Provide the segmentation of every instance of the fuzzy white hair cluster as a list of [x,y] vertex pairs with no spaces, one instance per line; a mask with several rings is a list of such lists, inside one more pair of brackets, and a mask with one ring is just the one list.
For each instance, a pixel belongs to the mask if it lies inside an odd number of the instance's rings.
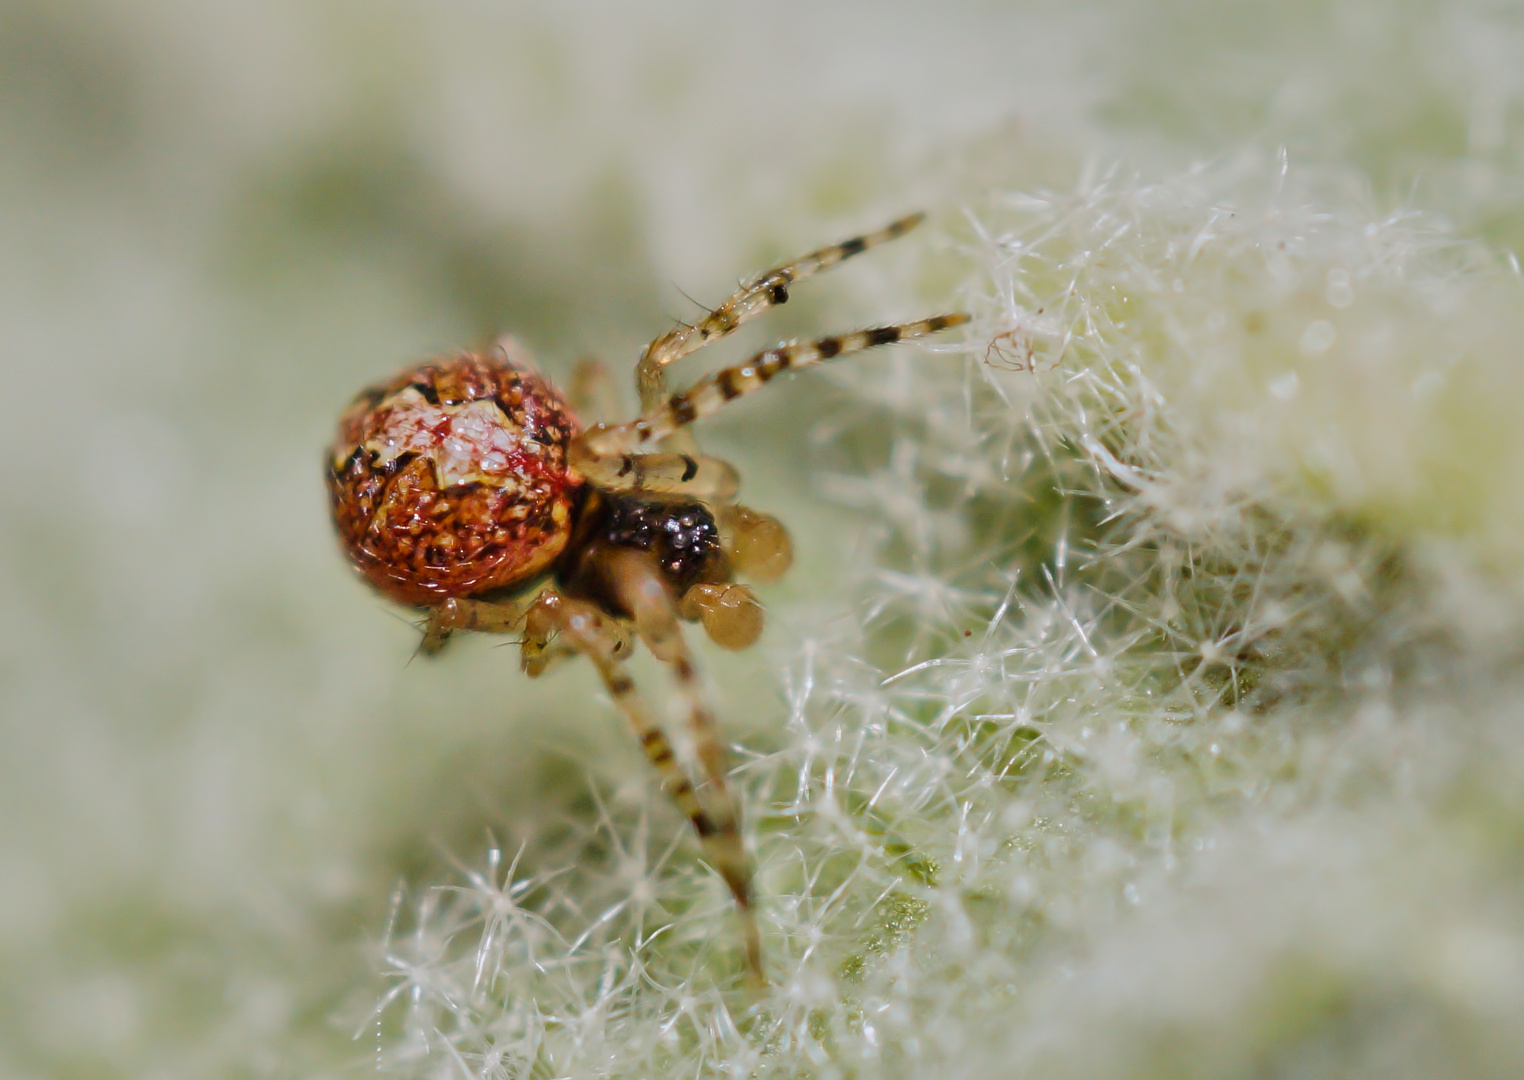
[[1524,883],[1515,872],[1524,759],[1506,649],[1477,627],[1507,620],[1516,566],[1520,460],[1512,442],[1521,284],[1512,264],[1409,213],[1375,217],[1316,173],[1255,157],[1152,183],[1116,170],[1060,192],[1000,192],[967,213],[962,291],[978,317],[965,348],[856,364],[844,378],[859,405],[827,433],[868,463],[825,484],[876,522],[876,548],[851,588],[858,617],[804,638],[787,666],[787,728],[741,766],[775,986],[759,997],[733,989],[738,962],[724,892],[642,814],[599,813],[505,867],[504,856],[408,903],[387,945],[393,1041],[383,1060],[431,1075],[514,1075],[945,1076],[1492,1075],[1524,1063]]

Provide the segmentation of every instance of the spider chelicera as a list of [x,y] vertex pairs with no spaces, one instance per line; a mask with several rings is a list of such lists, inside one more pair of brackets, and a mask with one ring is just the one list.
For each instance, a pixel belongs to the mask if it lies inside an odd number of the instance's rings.
[[[350,560],[371,585],[390,598],[427,611],[421,651],[436,654],[455,630],[519,634],[523,670],[535,677],[560,656],[579,654],[591,661],[679,809],[689,818],[712,865],[732,893],[742,922],[748,970],[762,980],[762,951],[737,810],[727,785],[726,753],[679,624],[695,620],[724,649],[745,649],[762,633],[762,608],[737,575],[765,583],[779,578],[793,560],[789,536],[777,519],[735,503],[739,476],[727,462],[701,454],[686,427],[787,371],[878,346],[929,335],[969,320],[962,312],[776,347],[702,378],[684,393],[667,393],[665,367],[788,299],[790,285],[912,230],[924,217],[918,214],[767,271],[693,325],[681,325],[649,343],[635,372],[643,416],[627,423],[582,428],[559,391],[534,369],[510,337],[485,354],[465,353],[420,364],[360,393],[342,417],[327,464],[334,522]],[[637,639],[670,668],[684,706],[703,783],[696,787],[620,664]]]

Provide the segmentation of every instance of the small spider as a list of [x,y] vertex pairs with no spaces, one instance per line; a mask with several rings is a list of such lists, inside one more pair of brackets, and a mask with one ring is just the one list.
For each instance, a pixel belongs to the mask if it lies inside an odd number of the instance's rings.
[[[537,677],[558,657],[580,653],[594,665],[672,798],[693,825],[708,859],[732,893],[741,919],[749,973],[762,980],[762,953],[737,809],[727,786],[726,753],[679,624],[698,620],[712,641],[727,649],[745,649],[762,633],[762,610],[749,588],[732,580],[736,574],[764,583],[778,579],[793,561],[789,534],[775,518],[734,503],[740,477],[728,463],[701,454],[686,427],[787,371],[881,345],[921,337],[968,321],[962,312],[776,347],[698,380],[687,392],[667,394],[665,367],[787,299],[792,284],[907,232],[923,220],[919,213],[766,272],[693,326],[681,325],[647,345],[634,373],[644,415],[628,423],[581,428],[571,409],[512,339],[502,339],[489,355],[466,353],[421,364],[361,393],[344,414],[326,464],[334,521],[349,559],[372,586],[394,600],[427,610],[421,651],[436,654],[455,630],[519,634],[524,672]],[[696,788],[620,663],[636,638],[672,670],[705,784]]]

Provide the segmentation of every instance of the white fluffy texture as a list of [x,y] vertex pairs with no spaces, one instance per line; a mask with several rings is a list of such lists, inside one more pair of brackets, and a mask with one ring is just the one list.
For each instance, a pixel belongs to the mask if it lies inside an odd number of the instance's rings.
[[[1524,240],[1524,39],[1512,10],[1487,4],[1211,4],[1181,1],[1092,7],[832,7],[373,5],[13,4],[0,18],[0,334],[6,514],[0,548],[5,755],[0,760],[0,1073],[7,1075],[330,1075],[369,1065],[413,1076],[1512,1076],[1524,1071],[1524,737],[1517,703],[1524,564],[1524,290],[1508,249]],[[712,303],[735,275],[922,204],[935,216],[924,232],[809,285],[749,343],[968,306],[977,316],[965,340],[852,359],[741,404],[704,434],[746,474],[748,498],[795,528],[801,564],[769,600],[772,638],[742,658],[704,657],[738,754],[774,987],[757,997],[742,987],[730,904],[585,669],[527,684],[506,651],[468,640],[437,664],[406,664],[414,635],[345,574],[328,535],[317,468],[333,417],[354,388],[421,353],[511,325],[563,376],[580,350],[623,359],[685,307],[671,281]],[[662,672],[637,660],[639,682],[658,695]]]
[[[706,1067],[724,1075],[991,1073],[1003,1069],[1080,1076],[1361,1068],[1416,1076],[1522,1060],[1514,1018],[1524,1001],[1515,882],[1474,894],[1492,856],[1446,857],[1427,817],[1451,799],[1506,720],[1428,713],[1424,701],[1466,664],[1447,626],[1437,624],[1417,542],[1371,512],[1457,440],[1425,436],[1452,419],[1424,378],[1507,363],[1505,348],[1423,356],[1390,339],[1391,312],[1407,311],[1429,340],[1464,340],[1472,318],[1455,300],[1514,285],[1479,252],[1444,244],[1411,223],[1311,210],[1299,187],[1208,175],[1151,186],[1113,176],[1074,195],[1003,197],[974,215],[980,229],[976,343],[1004,338],[955,377],[924,358],[902,357],[844,377],[861,408],[830,430],[832,445],[862,445],[894,413],[883,462],[827,486],[883,520],[877,558],[855,588],[863,618],[836,635],[808,635],[789,671],[790,717],[779,748],[744,765],[777,986],[758,1002],[715,989],[736,966],[723,895],[645,824],[598,816],[547,851],[531,838],[520,865],[419,901],[387,948],[403,1030],[398,1060],[450,1062],[455,1052],[484,1073],[657,1075]],[[1339,414],[1295,405],[1361,377],[1396,385]],[[1384,420],[1400,420],[1411,439],[1403,462],[1360,454]],[[1524,764],[1516,749],[1495,794],[1503,798]],[[1460,744],[1437,760],[1416,732]]]

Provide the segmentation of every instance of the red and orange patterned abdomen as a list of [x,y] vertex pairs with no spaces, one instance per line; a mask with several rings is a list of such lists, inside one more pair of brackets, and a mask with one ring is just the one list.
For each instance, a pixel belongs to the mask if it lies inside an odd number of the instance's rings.
[[515,584],[547,570],[570,539],[573,506],[580,479],[567,469],[567,446],[579,427],[568,406],[549,382],[499,349],[489,356],[466,354],[422,364],[360,394],[343,416],[328,462],[328,481],[336,527],[349,558],[372,585],[393,599],[422,607]]

